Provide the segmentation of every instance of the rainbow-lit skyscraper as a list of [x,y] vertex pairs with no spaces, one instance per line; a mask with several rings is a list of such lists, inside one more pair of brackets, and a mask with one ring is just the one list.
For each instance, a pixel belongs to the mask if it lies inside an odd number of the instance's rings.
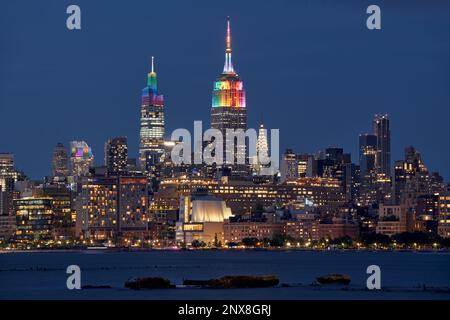
[[151,175],[156,165],[162,161],[162,157],[164,153],[164,137],[165,131],[164,108],[164,99],[163,95],[158,94],[157,83],[157,76],[154,70],[154,57],[152,57],[151,72],[148,74],[147,85],[142,91],[141,106],[140,129],[139,161],[141,170]]
[[[221,131],[225,140],[226,129],[242,129],[245,131],[247,127],[246,98],[243,82],[233,68],[232,58],[231,35],[230,20],[228,16],[227,21],[226,46],[225,55],[225,62],[223,72],[219,75],[214,83],[212,97],[211,120],[211,127]],[[245,152],[245,150],[236,150],[236,154],[240,152]]]

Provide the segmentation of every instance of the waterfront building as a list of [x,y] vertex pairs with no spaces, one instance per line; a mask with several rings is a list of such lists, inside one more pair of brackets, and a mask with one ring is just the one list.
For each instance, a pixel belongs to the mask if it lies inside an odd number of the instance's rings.
[[133,240],[143,240],[146,235],[148,227],[148,222],[147,211],[149,198],[148,181],[146,177],[138,176],[129,177],[125,176],[116,176],[95,175],[84,178],[82,185],[81,200],[80,210],[77,214],[77,229],[81,231],[84,238],[102,241],[107,241],[109,240],[126,245]]
[[123,175],[127,172],[128,158],[128,152],[127,137],[116,137],[111,139],[110,139],[105,143],[104,154],[104,164],[107,168],[108,174],[115,175]]
[[438,232],[439,236],[446,238],[450,238],[450,188],[446,191],[439,194],[439,217]]
[[164,149],[165,119],[164,96],[158,93],[157,75],[154,69],[154,57],[152,57],[151,70],[148,74],[146,87],[142,91],[140,114],[140,133],[139,156],[139,163],[141,170],[151,176],[156,176],[155,172],[158,165],[163,161]]
[[376,228],[376,233],[382,234],[390,236],[404,232],[413,232],[416,228],[416,224],[414,211],[404,205],[394,205],[380,204],[378,222]]
[[207,188],[199,188],[189,195],[180,197],[179,221],[176,224],[176,239],[178,243],[182,243],[189,245],[195,240],[211,245],[215,242],[224,243],[224,232],[223,227],[224,221],[228,220],[232,215],[231,209],[227,207],[225,202],[221,199],[217,197],[209,195]]
[[52,207],[51,198],[45,197],[29,197],[20,199],[14,200],[14,204],[16,215],[16,221],[17,227],[15,236],[17,240],[33,241],[34,240],[51,240],[53,237],[53,225],[54,213]]
[[319,239],[329,239],[331,240],[344,237],[348,237],[354,240],[359,239],[359,228],[358,224],[350,222],[340,219],[333,219],[332,223],[319,223]]
[[53,151],[52,162],[52,176],[55,177],[66,177],[69,175],[69,171],[68,164],[69,162],[67,150],[65,146],[61,143],[57,143]]
[[284,230],[285,224],[283,223],[262,222],[244,221],[242,222],[228,222],[224,223],[224,238],[226,244],[231,242],[236,243],[242,242],[245,238],[254,238],[260,240],[271,239],[276,236],[284,234]]
[[319,221],[314,218],[305,218],[307,217],[299,219],[285,222],[285,235],[289,237],[297,240],[312,241],[320,240]]
[[65,186],[66,185],[53,184],[49,185],[44,185],[37,188],[33,189],[33,198],[46,198],[50,199],[51,207],[53,214],[52,225],[53,223],[52,232],[52,236],[56,239],[64,239],[73,238],[77,236],[75,231],[76,213],[72,206],[72,191]]

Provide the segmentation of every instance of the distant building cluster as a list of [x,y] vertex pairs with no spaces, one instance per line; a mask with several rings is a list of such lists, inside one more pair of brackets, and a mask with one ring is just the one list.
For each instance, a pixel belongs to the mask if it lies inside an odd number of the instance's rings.
[[[298,153],[289,148],[281,155],[280,170],[269,176],[260,174],[264,165],[248,155],[247,149],[233,149],[235,157],[244,154],[247,160],[245,164],[230,163],[209,165],[189,164],[174,164],[171,160],[171,151],[179,142],[166,139],[164,98],[158,90],[154,61],[152,57],[151,70],[141,96],[139,144],[139,153],[136,158],[130,157],[127,137],[114,137],[105,142],[103,166],[95,166],[93,150],[85,141],[71,141],[68,146],[58,143],[54,148],[51,166],[52,175],[41,181],[30,180],[16,168],[13,154],[0,153],[0,242],[17,246],[68,243],[84,243],[108,246],[161,246],[217,246],[275,241],[280,238],[306,242],[344,238],[358,239],[365,234],[378,234],[390,237],[407,232],[420,232],[443,238],[450,238],[450,187],[437,172],[429,172],[419,152],[412,146],[405,149],[404,159],[392,162],[390,122],[388,115],[374,115],[372,133],[359,135],[359,156],[356,162],[341,148],[335,147],[313,154]],[[232,65],[231,28],[228,19],[224,69],[214,82],[211,109],[211,127],[224,132],[228,129],[247,129],[246,95],[243,82]],[[267,157],[270,150],[264,125],[260,123],[256,153]]]

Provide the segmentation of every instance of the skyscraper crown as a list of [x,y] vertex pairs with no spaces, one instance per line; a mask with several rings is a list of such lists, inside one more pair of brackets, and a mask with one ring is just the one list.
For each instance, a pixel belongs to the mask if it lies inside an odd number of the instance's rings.
[[231,58],[232,49],[231,46],[231,37],[230,18],[227,16],[227,32],[226,39],[225,62],[223,72],[218,77],[214,83],[212,102],[212,107],[225,107],[246,108],[246,103],[245,92],[242,80],[239,77],[234,70]]
[[157,85],[157,75],[155,71],[154,70],[154,58],[152,55],[151,64],[151,70],[148,74],[147,83],[146,87],[142,90],[142,99],[141,104],[144,105],[156,105],[163,106],[164,104],[164,99],[163,95],[158,94]]
[[223,73],[226,74],[233,74],[235,73],[232,62],[231,55],[232,51],[231,44],[231,34],[230,19],[231,18],[227,17],[227,28],[226,41],[225,60],[224,68]]
[[155,71],[154,70],[154,58],[152,55],[151,64],[151,72],[149,73],[148,74],[147,86],[151,88],[154,92],[156,95],[157,91],[157,76]]

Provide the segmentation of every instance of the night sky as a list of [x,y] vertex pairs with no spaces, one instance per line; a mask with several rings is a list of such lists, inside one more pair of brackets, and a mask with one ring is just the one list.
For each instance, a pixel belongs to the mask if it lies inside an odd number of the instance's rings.
[[[177,128],[193,129],[193,120],[209,121],[213,80],[223,69],[226,15],[231,17],[234,67],[244,81],[247,93],[248,122],[250,127],[256,127],[262,116],[267,128],[280,128],[281,152],[288,146],[301,153],[313,153],[330,146],[339,146],[352,153],[352,160],[358,164],[358,134],[371,132],[371,121],[374,113],[389,113],[391,120],[392,146],[392,161],[403,158],[403,148],[411,144],[418,149],[430,170],[442,172],[446,180],[450,180],[450,126],[450,1],[298,1],[246,1],[238,0],[216,1],[154,1],[144,0],[122,1],[5,0],[0,2],[0,152],[15,153],[17,166],[33,179],[50,174],[52,150],[58,141],[68,145],[69,140],[85,140],[92,148],[98,164],[102,164],[104,142],[108,137],[128,136],[131,157],[136,157],[138,145],[140,95],[150,68],[151,55],[155,56],[160,93],[165,94],[166,128],[168,133]],[[66,27],[66,7],[77,3],[82,9],[82,31],[69,31]],[[371,4],[380,5],[382,12],[382,30],[369,31],[366,27],[366,7]]]

